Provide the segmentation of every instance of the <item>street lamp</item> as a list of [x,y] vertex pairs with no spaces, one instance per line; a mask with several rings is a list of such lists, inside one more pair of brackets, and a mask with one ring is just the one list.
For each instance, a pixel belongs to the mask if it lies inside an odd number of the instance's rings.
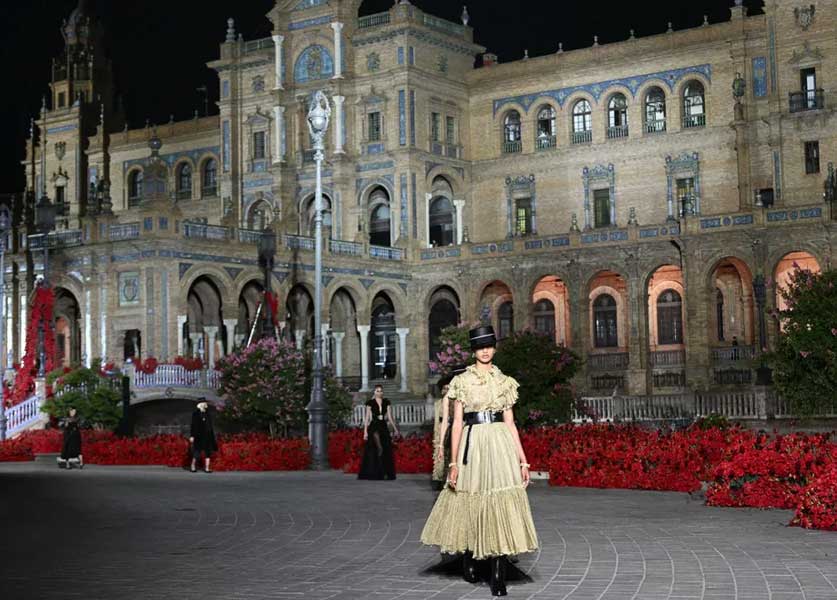
[[327,468],[327,405],[324,398],[321,313],[322,299],[322,231],[323,211],[321,174],[324,157],[324,139],[328,127],[331,110],[328,99],[322,91],[317,91],[313,96],[307,118],[310,135],[313,141],[314,157],[316,165],[316,186],[314,212],[315,234],[315,276],[314,315],[314,340],[313,383],[310,404],[306,407],[309,414],[309,438],[312,456],[312,468],[319,470]]
[[835,176],[835,171],[833,162],[828,162],[828,174],[826,179],[824,182],[824,187],[823,198],[825,202],[829,204],[829,218],[833,220],[833,211],[835,200],[837,197],[837,176]]
[[[42,195],[36,206],[36,213],[35,218],[37,227],[42,236],[44,251],[43,280],[41,285],[48,286],[48,266],[49,232],[55,227],[56,213],[56,208],[55,204],[51,203],[46,193],[46,189],[44,185]],[[45,327],[49,325],[44,323],[42,318],[39,324],[38,340],[39,344],[39,360],[38,377],[45,377],[45,364],[46,360],[45,351]]]
[[269,300],[271,292],[271,274],[274,264],[274,258],[276,251],[276,238],[275,231],[268,225],[262,232],[258,240],[258,251],[259,265],[264,269],[264,300],[263,305],[265,312],[260,337],[265,338],[274,337],[273,318],[271,304]]
[[[5,207],[0,210],[0,349],[5,349],[6,315],[5,290],[5,266],[4,261],[6,248],[7,232],[10,224],[9,213]],[[5,397],[0,393],[0,441],[6,441],[6,430]],[[6,361],[0,359],[0,389],[5,392],[5,375]]]

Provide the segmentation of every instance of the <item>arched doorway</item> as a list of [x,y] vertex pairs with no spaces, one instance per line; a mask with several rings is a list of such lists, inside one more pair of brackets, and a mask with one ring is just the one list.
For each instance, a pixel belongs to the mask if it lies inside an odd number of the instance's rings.
[[816,258],[811,253],[800,251],[787,253],[779,260],[774,271],[775,291],[775,305],[778,311],[783,311],[788,309],[787,301],[783,294],[788,290],[791,277],[797,270],[808,271],[812,273],[821,273],[821,268]]
[[450,246],[458,243],[456,231],[457,229],[456,214],[453,202],[453,190],[449,181],[440,175],[433,179],[431,191],[432,195],[428,208],[428,226],[429,244],[434,247]]
[[647,300],[649,360],[651,367],[651,377],[654,388],[679,388],[685,386],[685,357],[684,292],[682,271],[679,266],[664,265],[654,271],[648,281],[647,288]]
[[382,187],[378,186],[371,191],[368,202],[369,210],[369,243],[373,245],[388,247],[392,245],[392,226],[391,221],[390,198],[388,192]]
[[246,221],[248,229],[255,231],[261,231],[273,223],[273,210],[269,203],[265,200],[259,200],[249,208]]
[[[299,234],[306,236],[313,237],[315,233],[315,197],[312,196],[304,201],[300,221]],[[332,200],[327,194],[323,194],[322,199],[323,212],[322,219],[322,226],[327,235],[327,238],[332,238],[333,224],[333,215]]]
[[746,264],[740,259],[733,257],[726,257],[719,261],[711,272],[708,292],[709,342],[713,367],[713,380],[716,385],[733,385],[748,384],[752,382],[752,360],[755,355],[755,320],[752,275]]
[[360,385],[361,365],[361,358],[360,338],[357,327],[357,311],[355,302],[351,294],[344,288],[339,288],[332,297],[329,309],[331,334],[326,354],[329,358],[329,362],[336,377],[340,379],[352,389],[359,389]]
[[533,308],[533,326],[535,331],[550,336],[558,344],[566,346],[570,345],[570,334],[571,330],[569,308],[569,296],[566,284],[558,276],[549,275],[541,278],[537,283],[532,296]]
[[502,339],[511,335],[514,331],[513,304],[513,297],[510,287],[502,281],[496,279],[485,286],[480,296],[479,318],[481,322],[491,324],[494,328],[498,339]]
[[374,299],[372,304],[370,340],[371,354],[370,353],[372,379],[395,379],[397,372],[397,363],[396,348],[397,344],[396,329],[396,315],[393,303],[386,293],[381,292]]
[[306,339],[313,340],[314,332],[314,304],[312,296],[303,285],[298,284],[291,289],[287,297],[286,308],[287,312],[286,316],[285,337],[295,343],[298,349],[303,349]]
[[625,372],[629,363],[628,345],[629,321],[627,282],[619,273],[606,270],[597,273],[589,282],[588,303],[589,317],[588,326],[590,333],[587,343],[588,353],[587,367],[590,387],[598,392],[611,392],[615,389],[624,390],[626,385]]
[[256,324],[256,318],[264,297],[264,288],[262,282],[257,280],[252,280],[243,287],[239,295],[238,304],[238,317],[234,334],[234,343],[236,347],[240,347],[249,340]]
[[57,287],[55,291],[54,317],[55,323],[55,351],[54,364],[68,367],[82,363],[81,315],[79,303],[71,292],[65,288]]
[[455,291],[449,287],[443,286],[434,291],[429,302],[428,332],[429,348],[429,359],[433,361],[440,350],[439,338],[441,331],[447,327],[457,325],[460,321],[460,304],[459,299]]
[[223,356],[227,344],[225,327],[223,327],[222,296],[219,288],[210,276],[201,276],[196,279],[190,287],[187,295],[188,319],[184,326],[186,351],[189,355],[199,357],[207,364],[214,365],[215,358]]

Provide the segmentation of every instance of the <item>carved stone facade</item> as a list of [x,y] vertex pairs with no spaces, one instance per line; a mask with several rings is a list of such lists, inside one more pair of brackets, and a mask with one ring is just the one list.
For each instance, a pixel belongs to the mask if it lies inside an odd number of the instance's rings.
[[[52,244],[49,279],[66,292],[67,357],[121,359],[137,353],[166,359],[185,352],[217,357],[248,337],[263,289],[254,245],[267,225],[281,235],[272,282],[280,297],[283,335],[299,344],[312,335],[313,247],[310,231],[315,172],[306,120],[309,96],[322,88],[333,102],[323,175],[326,231],[324,323],[328,324],[326,355],[332,367],[364,388],[375,379],[395,379],[401,389],[420,397],[428,385],[427,363],[437,330],[450,323],[489,320],[503,333],[533,326],[571,346],[586,359],[579,386],[595,393],[653,393],[751,383],[760,352],[774,344],[779,327],[766,315],[778,302],[775,287],[762,294],[764,281],[783,281],[794,262],[816,269],[830,265],[836,237],[832,209],[821,200],[826,167],[837,151],[830,73],[837,72],[835,5],[823,1],[806,8],[785,0],[768,0],[764,15],[749,17],[737,2],[727,22],[501,64],[489,55],[476,70],[473,57],[486,50],[473,43],[472,28],[435,18],[409,3],[396,3],[388,12],[357,18],[360,1],[279,0],[269,15],[275,29],[271,38],[243,41],[231,22],[213,69],[218,73],[221,115],[129,130],[109,103],[109,76],[91,73],[74,105],[58,101],[77,84],[67,72],[54,75],[54,100],[36,126],[47,133],[47,151],[29,145],[31,190],[61,174],[67,213]],[[42,269],[42,251],[19,249],[6,276],[11,284],[9,338],[15,358],[23,346],[28,264]],[[142,189],[150,138],[161,139],[160,158],[168,171],[164,197],[149,201]],[[114,214],[101,210],[100,181],[107,181]],[[91,103],[103,86],[104,109]]]

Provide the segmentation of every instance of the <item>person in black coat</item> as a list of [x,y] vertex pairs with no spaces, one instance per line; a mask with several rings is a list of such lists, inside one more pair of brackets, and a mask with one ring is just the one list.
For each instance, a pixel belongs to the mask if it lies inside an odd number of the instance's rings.
[[212,419],[208,409],[208,403],[202,398],[198,403],[192,417],[189,440],[192,446],[192,454],[191,471],[196,473],[196,463],[200,458],[202,452],[205,457],[205,462],[204,471],[210,473],[210,461],[212,453],[218,450]]
[[68,416],[60,420],[60,426],[64,429],[62,449],[58,462],[59,467],[71,469],[74,463],[83,469],[82,443],[80,428],[80,420],[74,407],[70,407],[68,411]]

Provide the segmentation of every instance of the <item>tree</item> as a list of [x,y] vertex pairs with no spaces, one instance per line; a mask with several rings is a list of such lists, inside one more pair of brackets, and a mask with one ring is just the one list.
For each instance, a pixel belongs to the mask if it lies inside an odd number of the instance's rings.
[[526,426],[569,421],[574,401],[573,387],[568,383],[578,369],[579,363],[578,357],[568,348],[556,344],[551,336],[527,330],[515,333],[499,342],[495,363],[505,374],[514,377],[520,385],[518,402],[515,406],[516,421]]
[[47,379],[47,383],[54,386],[55,392],[42,406],[42,411],[55,418],[66,417],[71,406],[76,409],[83,426],[105,429],[116,429],[122,416],[121,396],[118,378],[104,376],[98,372],[87,368],[80,367],[66,372],[59,370],[51,372]]
[[793,414],[804,415],[831,412],[837,393],[837,269],[816,273],[796,267],[791,275],[787,288],[779,290],[788,308],[775,314],[784,328],[779,337],[777,350],[768,358],[774,370],[774,382],[781,396],[788,402]]
[[450,374],[456,366],[471,364],[473,355],[470,351],[469,326],[459,324],[446,327],[441,330],[438,340],[441,348],[436,354],[436,358],[428,363],[431,372],[443,376]]

